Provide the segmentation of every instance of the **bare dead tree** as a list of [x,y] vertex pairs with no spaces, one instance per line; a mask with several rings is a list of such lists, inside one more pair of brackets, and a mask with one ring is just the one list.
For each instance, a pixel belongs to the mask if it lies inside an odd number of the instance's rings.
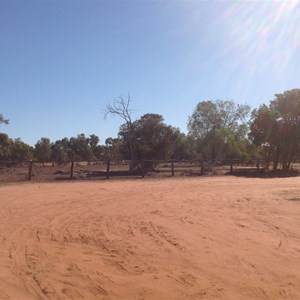
[[130,100],[131,102],[130,94],[128,94],[127,99],[121,96],[116,99],[111,103],[107,105],[104,111],[104,116],[106,119],[108,115],[118,116],[118,117],[122,118],[125,122],[128,140],[130,149],[131,159],[130,169],[132,170],[133,164],[132,164],[135,159],[135,154],[133,142],[133,133],[132,120],[131,116],[133,112],[133,111],[130,107]]

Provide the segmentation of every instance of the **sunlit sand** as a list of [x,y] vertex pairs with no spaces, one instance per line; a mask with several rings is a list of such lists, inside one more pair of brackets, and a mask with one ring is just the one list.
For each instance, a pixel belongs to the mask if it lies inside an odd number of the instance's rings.
[[191,178],[120,180],[95,182],[33,183],[0,186],[0,299],[203,299],[300,299],[300,270],[299,266],[300,248],[300,190],[298,178],[278,179],[249,179],[228,177],[202,178]]

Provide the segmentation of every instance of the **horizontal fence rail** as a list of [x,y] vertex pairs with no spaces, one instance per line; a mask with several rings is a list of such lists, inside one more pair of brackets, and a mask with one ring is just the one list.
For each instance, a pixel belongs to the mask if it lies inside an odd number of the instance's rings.
[[157,176],[161,177],[184,176],[199,176],[209,174],[221,175],[228,174],[232,174],[237,171],[245,169],[250,170],[259,170],[262,166],[259,161],[255,162],[243,162],[240,160],[233,159],[222,162],[214,163],[201,160],[147,160],[125,161],[76,161],[54,162],[43,162],[25,161],[21,162],[5,161],[0,161],[0,182],[40,181],[62,180],[83,179],[96,179],[104,178],[108,179],[112,177],[152,177]]

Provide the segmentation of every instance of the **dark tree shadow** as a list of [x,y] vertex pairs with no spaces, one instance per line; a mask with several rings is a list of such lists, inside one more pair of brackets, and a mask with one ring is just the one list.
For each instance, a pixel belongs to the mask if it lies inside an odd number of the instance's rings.
[[282,178],[295,177],[300,176],[300,175],[299,171],[295,170],[291,170],[288,172],[283,172],[279,170],[275,171],[271,170],[259,169],[260,170],[254,169],[237,169],[232,171],[234,172],[232,173],[228,172],[226,175],[236,176],[239,177],[258,178]]

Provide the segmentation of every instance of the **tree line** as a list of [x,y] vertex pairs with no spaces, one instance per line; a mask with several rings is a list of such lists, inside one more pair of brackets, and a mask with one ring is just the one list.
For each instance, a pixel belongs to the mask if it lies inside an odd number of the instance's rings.
[[[204,160],[216,163],[221,163],[229,159],[252,160],[258,158],[262,159],[276,171],[279,167],[284,171],[289,171],[293,163],[300,159],[300,89],[294,89],[275,95],[268,105],[264,104],[257,108],[252,110],[248,105],[238,104],[231,100],[208,100],[199,102],[187,121],[188,134],[183,133],[177,128],[165,123],[163,116],[158,114],[148,113],[133,121],[130,97],[124,98],[120,97],[105,107],[104,116],[114,115],[120,117],[124,123],[120,126],[117,138],[107,138],[101,145],[99,136],[94,134],[87,136],[83,134],[51,142],[47,137],[40,138],[33,147],[18,139],[11,139],[6,133],[0,133],[0,161],[20,161],[31,160],[44,162],[49,161],[60,161],[81,160],[85,161],[98,160],[112,160],[116,161],[127,160],[135,161],[139,159],[156,160],[172,159],[177,160]],[[8,125],[8,120],[0,113],[0,125]]]

